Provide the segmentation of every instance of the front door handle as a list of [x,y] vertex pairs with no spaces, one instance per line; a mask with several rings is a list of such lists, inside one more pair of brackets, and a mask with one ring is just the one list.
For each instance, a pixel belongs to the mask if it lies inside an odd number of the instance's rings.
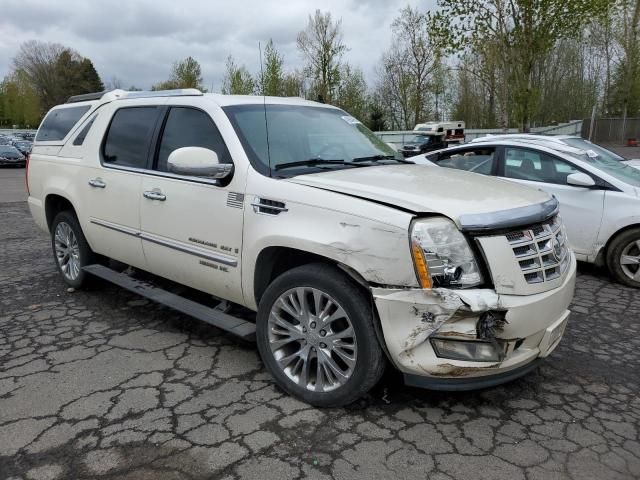
[[166,199],[166,195],[164,195],[161,191],[153,190],[151,191],[145,191],[143,194],[144,197],[148,199],[154,200],[165,201]]
[[106,183],[100,178],[96,178],[88,181],[88,183],[91,187],[98,188],[104,188],[106,187]]

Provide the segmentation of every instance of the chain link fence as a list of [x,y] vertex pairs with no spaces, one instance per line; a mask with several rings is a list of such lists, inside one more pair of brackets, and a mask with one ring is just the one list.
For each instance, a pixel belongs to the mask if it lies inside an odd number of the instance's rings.
[[591,119],[584,119],[581,133],[584,138],[589,138],[591,132],[591,141],[596,143],[615,144],[626,145],[631,138],[640,141],[640,118],[595,118],[593,124],[593,128],[591,128]]

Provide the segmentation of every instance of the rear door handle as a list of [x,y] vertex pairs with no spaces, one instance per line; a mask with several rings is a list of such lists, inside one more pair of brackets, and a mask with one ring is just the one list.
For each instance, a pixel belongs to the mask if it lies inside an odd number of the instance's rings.
[[88,181],[88,183],[91,187],[98,188],[104,188],[106,187],[106,183],[100,178],[96,178]]
[[144,197],[148,199],[154,200],[165,201],[166,199],[166,195],[165,195],[160,191],[153,190],[151,191],[145,191],[143,194]]

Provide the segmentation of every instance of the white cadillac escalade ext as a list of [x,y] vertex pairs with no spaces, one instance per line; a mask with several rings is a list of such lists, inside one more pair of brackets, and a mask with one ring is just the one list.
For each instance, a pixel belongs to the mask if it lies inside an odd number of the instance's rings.
[[[575,259],[568,247],[556,200],[541,191],[466,172],[423,167],[402,159],[354,118],[338,108],[298,99],[203,94],[196,90],[132,92],[117,91],[75,97],[50,111],[40,126],[28,167],[29,207],[37,225],[50,233],[55,261],[66,284],[79,288],[92,276],[100,277],[248,339],[255,339],[265,365],[282,389],[316,406],[345,405],[366,393],[379,379],[388,361],[403,373],[407,384],[435,389],[462,390],[496,385],[527,373],[558,345],[567,321],[576,275]],[[167,279],[213,296],[220,304],[207,306],[135,278],[131,273]],[[133,267],[118,271],[120,263]]]

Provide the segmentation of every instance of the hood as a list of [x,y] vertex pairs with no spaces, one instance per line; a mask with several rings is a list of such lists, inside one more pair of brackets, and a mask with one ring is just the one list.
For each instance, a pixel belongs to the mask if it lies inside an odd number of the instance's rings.
[[438,213],[448,216],[458,223],[461,215],[489,213],[543,203],[551,197],[542,191],[507,181],[469,172],[443,168],[430,168],[423,165],[406,164],[346,169],[292,177],[286,181],[354,196],[394,206],[417,213]]
[[635,168],[640,169],[640,159],[632,159],[622,162],[627,165]]

